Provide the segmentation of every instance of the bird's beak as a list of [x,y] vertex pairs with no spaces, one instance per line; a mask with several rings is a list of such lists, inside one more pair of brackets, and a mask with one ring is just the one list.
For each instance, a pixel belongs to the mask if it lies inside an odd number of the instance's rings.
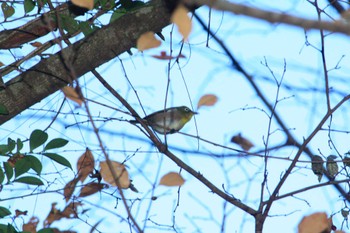
[[198,112],[193,112],[194,115],[199,114]]

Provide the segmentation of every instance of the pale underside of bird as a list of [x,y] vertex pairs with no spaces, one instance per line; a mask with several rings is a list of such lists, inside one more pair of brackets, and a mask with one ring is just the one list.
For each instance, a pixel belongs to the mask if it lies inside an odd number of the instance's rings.
[[[182,129],[187,122],[191,120],[192,116],[197,113],[192,111],[188,107],[184,106],[178,107],[173,107],[158,111],[146,116],[142,120],[155,131],[162,134],[171,134],[177,132]],[[129,121],[135,124],[139,123],[137,120]]]

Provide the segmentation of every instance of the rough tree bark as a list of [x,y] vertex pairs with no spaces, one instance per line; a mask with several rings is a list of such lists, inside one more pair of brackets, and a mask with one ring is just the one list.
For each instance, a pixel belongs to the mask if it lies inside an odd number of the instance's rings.
[[47,59],[43,59],[36,65],[6,83],[4,87],[0,91],[0,103],[4,105],[8,109],[9,115],[0,115],[0,125],[19,114],[24,110],[37,103],[58,90],[72,81],[71,73],[62,58],[71,64],[77,79],[81,76],[103,64],[135,46],[137,38],[143,33],[147,31],[151,31],[158,32],[170,23],[170,14],[161,0],[154,0],[145,6],[135,11],[128,13],[112,23],[98,30],[89,36],[51,56]]

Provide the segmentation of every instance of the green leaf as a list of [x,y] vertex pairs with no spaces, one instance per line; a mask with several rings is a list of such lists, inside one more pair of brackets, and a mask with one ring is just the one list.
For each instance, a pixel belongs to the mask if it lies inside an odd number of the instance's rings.
[[7,183],[10,183],[10,181],[13,176],[13,169],[8,162],[3,162],[4,167],[6,176],[7,178]]
[[36,233],[54,233],[55,232],[53,228],[45,228],[40,230]]
[[44,151],[46,151],[52,149],[64,147],[69,141],[61,138],[57,138],[52,140],[45,146]]
[[115,10],[112,15],[110,19],[110,23],[116,20],[128,12],[127,11],[125,8],[120,8],[116,10]]
[[30,12],[34,9],[35,5],[34,1],[32,0],[24,0],[24,9],[25,13],[29,13]]
[[35,177],[29,176],[24,176],[26,177],[22,177],[14,180],[13,182],[23,183],[31,185],[44,185],[44,183],[39,179]]
[[9,112],[5,105],[4,105],[0,103],[0,115],[8,115],[9,113]]
[[23,174],[27,172],[32,168],[39,176],[42,170],[42,165],[40,161],[40,160],[33,156],[29,155],[28,155],[23,158],[17,161],[15,165],[15,178],[16,178]]
[[5,177],[5,175],[2,168],[0,166],[0,186],[3,182]]
[[0,232],[3,233],[17,233],[17,232],[13,226],[9,223],[7,225],[3,224],[0,224]]
[[7,208],[0,206],[0,218],[4,218],[6,216],[10,215],[11,213]]
[[1,6],[4,16],[6,22],[6,19],[10,17],[15,13],[15,9],[11,6],[9,5],[5,2],[4,1],[1,5]]
[[18,137],[17,141],[16,145],[17,143],[17,153],[21,152],[20,151],[23,147],[23,143]]
[[14,170],[15,170],[15,178],[16,178],[25,173],[29,171],[31,167],[31,165],[27,162],[25,158],[24,158],[22,159],[21,159],[16,162]]
[[10,153],[13,149],[14,151],[14,149],[16,145],[16,143],[13,139],[9,138],[8,139],[8,149]]
[[69,34],[73,34],[77,32],[79,29],[79,25],[77,21],[75,19],[68,15],[60,15],[62,23],[62,26],[64,30],[66,30]]
[[42,168],[42,164],[39,159],[34,156],[28,155],[23,158],[29,163],[31,168],[39,175],[41,174]]
[[7,152],[9,152],[9,149],[7,144],[1,144],[0,147],[0,155],[6,155]]
[[36,148],[42,145],[46,142],[48,138],[48,134],[45,132],[41,130],[35,130],[31,133],[29,141],[30,145],[30,152],[31,152]]
[[70,163],[67,159],[62,156],[59,155],[55,153],[43,153],[43,155],[62,165],[67,167],[71,169],[72,169],[72,167]]
[[85,36],[88,36],[89,35],[98,29],[99,28],[94,25],[92,25],[88,22],[79,22],[79,27],[81,31],[82,31]]

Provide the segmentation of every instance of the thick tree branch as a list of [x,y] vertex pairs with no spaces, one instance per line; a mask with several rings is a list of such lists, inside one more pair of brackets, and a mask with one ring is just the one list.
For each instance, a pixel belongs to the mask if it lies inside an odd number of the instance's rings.
[[264,10],[240,4],[233,3],[228,1],[220,0],[215,1],[209,0],[185,0],[187,4],[192,5],[206,5],[218,10],[226,11],[231,12],[238,15],[243,15],[251,17],[258,19],[264,20],[271,23],[283,23],[289,25],[296,26],[307,30],[310,29],[322,29],[331,32],[335,32],[350,35],[350,29],[349,24],[342,20],[338,20],[333,22],[329,21],[324,21],[312,20],[291,15],[283,13],[279,13],[271,11]]
[[170,15],[161,0],[156,0],[151,2],[146,6],[135,11],[125,15],[116,21],[72,45],[53,55],[49,59],[44,59],[36,65],[25,72],[6,83],[6,87],[0,91],[0,103],[6,106],[10,114],[0,116],[0,125],[17,115],[24,110],[71,82],[70,73],[62,62],[62,57],[71,64],[77,77],[79,77],[135,46],[137,38],[143,33],[147,31],[161,31],[161,29],[169,24]]

